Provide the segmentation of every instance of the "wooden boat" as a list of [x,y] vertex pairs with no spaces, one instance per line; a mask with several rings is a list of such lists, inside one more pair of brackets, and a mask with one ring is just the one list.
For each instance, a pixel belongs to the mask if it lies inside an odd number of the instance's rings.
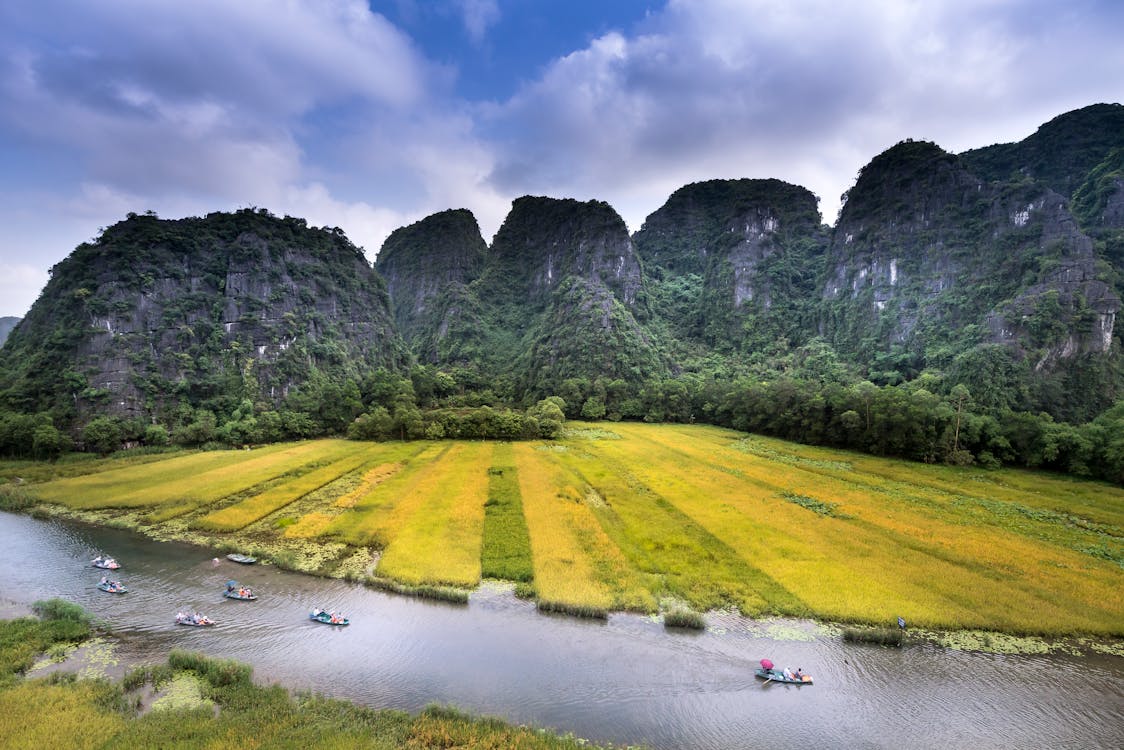
[[217,623],[204,615],[196,613],[189,613],[181,612],[176,615],[175,620],[176,624],[194,626],[212,626]]
[[90,562],[93,566],[98,568],[115,570],[121,567],[119,563],[114,558],[102,555],[99,555]]
[[773,669],[764,669],[762,668],[755,671],[755,676],[768,682],[776,682],[785,684],[808,685],[813,684],[812,676],[805,674],[790,680],[784,676],[783,670]]
[[227,582],[226,589],[223,595],[227,598],[246,601],[256,600],[258,598],[249,587],[240,585],[235,581],[232,580]]
[[231,561],[242,564],[253,564],[257,562],[257,559],[251,556],[245,555],[238,553],[229,553],[225,556]]
[[322,609],[318,608],[311,611],[309,617],[310,619],[321,623],[333,625],[340,625],[344,626],[349,625],[349,619],[329,612]]
[[122,594],[127,592],[128,590],[120,581],[102,581],[97,584],[97,588],[108,593]]

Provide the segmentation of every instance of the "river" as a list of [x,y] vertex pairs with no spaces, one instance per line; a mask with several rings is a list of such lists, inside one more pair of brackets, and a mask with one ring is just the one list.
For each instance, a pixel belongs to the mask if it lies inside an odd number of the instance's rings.
[[[778,743],[829,748],[1124,748],[1124,659],[1109,656],[999,655],[951,650],[928,644],[893,648],[848,644],[803,621],[762,622],[711,613],[706,633],[668,631],[654,618],[620,613],[602,622],[544,614],[501,587],[484,586],[463,606],[387,594],[347,582],[321,579],[260,565],[212,564],[213,551],[188,545],[156,542],[131,532],[0,512],[0,597],[12,607],[55,596],[77,602],[110,624],[119,640],[118,655],[124,663],[163,662],[170,647],[181,647],[252,664],[257,680],[312,690],[368,705],[416,711],[433,703],[571,733],[596,742],[699,749],[774,747]],[[761,657],[811,673],[813,686],[762,684],[752,673]],[[116,574],[131,590],[125,595],[110,595],[94,588],[103,573],[88,564],[99,551],[116,557],[124,565]],[[343,612],[352,620],[347,628],[312,623],[306,616],[315,605]],[[213,629],[173,625],[176,611],[196,608],[219,622]],[[230,601],[220,595],[228,578],[251,585],[261,598],[254,602]]]

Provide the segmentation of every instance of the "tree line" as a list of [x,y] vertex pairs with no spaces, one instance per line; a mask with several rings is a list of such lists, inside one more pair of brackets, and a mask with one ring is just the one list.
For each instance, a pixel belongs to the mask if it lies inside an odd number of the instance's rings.
[[74,433],[56,427],[50,414],[0,413],[0,456],[49,460],[74,449],[104,454],[126,447],[214,447],[250,445],[331,435],[363,440],[466,439],[554,439],[560,436],[566,419],[691,423],[701,422],[788,440],[924,462],[997,467],[1004,465],[1039,468],[1124,484],[1124,399],[1083,425],[1057,421],[1053,417],[980,402],[965,384],[948,385],[940,376],[925,374],[904,384],[878,385],[868,381],[840,382],[790,375],[723,380],[691,374],[632,383],[617,379],[569,378],[556,385],[555,392],[523,406],[509,402],[510,384],[480,381],[472,373],[417,366],[404,375],[380,369],[359,380],[314,376],[276,407],[246,398],[221,397],[195,407],[183,403],[163,424],[109,416],[95,417]]

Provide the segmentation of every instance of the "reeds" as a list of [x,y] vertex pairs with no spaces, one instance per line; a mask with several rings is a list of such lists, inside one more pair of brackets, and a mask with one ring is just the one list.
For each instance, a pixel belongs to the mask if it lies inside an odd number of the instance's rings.
[[905,642],[904,634],[901,629],[887,628],[870,628],[848,627],[843,630],[842,637],[845,642],[862,643],[893,646],[900,646]]
[[690,610],[677,608],[665,613],[664,616],[664,625],[668,628],[679,628],[699,630],[706,630],[706,619],[700,614]]

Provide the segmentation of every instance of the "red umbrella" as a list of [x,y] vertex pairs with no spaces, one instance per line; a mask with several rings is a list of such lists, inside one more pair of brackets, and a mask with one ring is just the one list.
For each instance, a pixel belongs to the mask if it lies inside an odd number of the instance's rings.
[[775,667],[772,661],[766,658],[760,660],[761,667],[765,670],[771,670]]

